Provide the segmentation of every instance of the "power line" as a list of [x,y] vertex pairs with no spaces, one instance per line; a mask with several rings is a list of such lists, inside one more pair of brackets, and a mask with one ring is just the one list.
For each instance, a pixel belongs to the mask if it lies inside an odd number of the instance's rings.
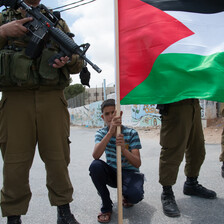
[[80,4],[76,6],[75,6],[62,10],[59,11],[61,12],[75,8],[80,6],[88,4],[94,1],[97,1],[95,0],[91,0],[91,1]]
[[60,6],[53,9],[54,10],[55,10],[66,7],[72,5],[76,4],[85,0],[79,0],[79,1],[68,4],[64,5],[65,6]]
[[[95,0],[90,0],[90,1],[82,3],[83,4],[75,5],[75,6],[60,10],[60,12],[66,11],[74,8],[80,7],[80,6],[88,4],[94,2],[92,1],[97,1]],[[54,10],[64,8],[68,6],[76,4],[85,0],[80,0],[76,2],[75,2],[62,6],[52,9]]]

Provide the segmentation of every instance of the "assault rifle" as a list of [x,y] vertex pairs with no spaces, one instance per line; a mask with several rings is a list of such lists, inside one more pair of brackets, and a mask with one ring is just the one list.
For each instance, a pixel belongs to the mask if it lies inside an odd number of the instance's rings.
[[[54,40],[60,47],[60,52],[49,59],[49,64],[53,64],[55,59],[59,59],[62,57],[67,56],[71,59],[72,54],[78,54],[85,61],[92,66],[93,69],[99,73],[102,71],[97,65],[92,63],[85,55],[85,54],[91,44],[88,43],[80,45],[77,45],[72,38],[75,34],[67,34],[61,30],[55,27],[59,19],[45,6],[41,4],[37,7],[28,6],[23,0],[0,0],[0,6],[11,7],[9,8],[16,9],[22,7],[26,12],[28,17],[32,17],[33,20],[23,25],[29,30],[31,35],[31,39],[26,49],[26,53],[29,57],[33,58],[37,58],[41,53],[43,49],[45,44],[50,38]],[[43,8],[46,13],[44,15],[41,11]]]

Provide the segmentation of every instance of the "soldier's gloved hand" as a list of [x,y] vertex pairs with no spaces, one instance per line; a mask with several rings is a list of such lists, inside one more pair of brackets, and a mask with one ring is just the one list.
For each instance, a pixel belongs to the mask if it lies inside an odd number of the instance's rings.
[[81,83],[82,85],[86,85],[86,86],[90,87],[89,83],[90,77],[90,73],[87,68],[88,67],[83,67],[81,72],[80,73],[80,77]]

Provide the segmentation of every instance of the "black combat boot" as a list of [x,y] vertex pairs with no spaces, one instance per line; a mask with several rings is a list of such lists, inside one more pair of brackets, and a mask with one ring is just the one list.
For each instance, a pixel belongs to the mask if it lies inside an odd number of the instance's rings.
[[22,222],[20,216],[8,216],[8,219],[7,224],[22,224]]
[[216,193],[213,191],[206,188],[199,184],[198,185],[197,177],[187,177],[187,179],[184,184],[183,193],[186,195],[196,196],[209,199],[213,199],[216,198]]
[[223,164],[221,168],[221,175],[224,179],[224,161]]
[[163,186],[163,191],[161,195],[161,200],[163,208],[163,211],[166,216],[173,217],[178,217],[180,216],[180,212],[176,203],[174,194],[171,186]]
[[65,204],[67,205],[62,205],[57,207],[57,224],[80,224],[75,218],[73,214],[71,213],[69,204]]

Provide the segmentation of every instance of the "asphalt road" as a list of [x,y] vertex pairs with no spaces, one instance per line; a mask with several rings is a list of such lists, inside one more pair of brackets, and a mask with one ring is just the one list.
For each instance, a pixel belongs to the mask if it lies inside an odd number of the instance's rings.
[[[224,180],[220,174],[220,169],[221,165],[218,160],[220,149],[220,145],[206,145],[207,153],[206,159],[202,167],[199,179],[199,182],[205,186],[214,190],[217,192],[218,198],[214,200],[196,198],[183,195],[182,190],[185,179],[183,169],[184,161],[181,165],[177,182],[174,188],[177,203],[182,215],[178,218],[171,218],[167,217],[163,214],[160,199],[161,187],[158,181],[158,162],[160,150],[160,146],[158,140],[146,138],[145,135],[141,139],[143,147],[141,151],[142,161],[141,171],[145,174],[147,180],[144,185],[145,191],[145,197],[143,201],[131,208],[123,210],[123,224],[185,224],[219,224],[224,223]],[[92,152],[94,144],[94,137],[96,129],[91,129],[79,127],[71,127],[71,162],[69,167],[70,175],[74,188],[74,200],[71,204],[71,209],[78,221],[82,224],[94,224],[98,223],[96,218],[101,206],[101,202],[92,183],[88,173],[88,168],[92,160]],[[47,190],[45,186],[45,169],[37,151],[35,158],[30,174],[30,181],[31,189],[33,194],[27,215],[22,217],[23,224],[56,224],[56,208],[50,206]],[[111,224],[117,223],[117,210],[116,189],[111,189],[111,197],[114,203],[113,214]],[[2,161],[0,157],[0,185],[2,188]],[[0,224],[6,224],[6,218],[0,217]]]

